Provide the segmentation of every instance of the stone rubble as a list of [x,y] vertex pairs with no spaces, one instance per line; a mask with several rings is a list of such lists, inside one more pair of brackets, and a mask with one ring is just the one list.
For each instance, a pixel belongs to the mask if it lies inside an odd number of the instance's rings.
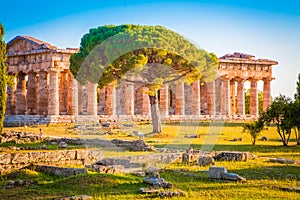
[[272,158],[268,161],[275,163],[288,164],[296,164],[300,163],[300,161],[288,159],[282,158]]
[[153,151],[154,149],[154,147],[147,144],[145,141],[141,140],[131,140],[133,141],[127,140],[113,139],[111,142],[118,147],[124,149],[124,150],[133,151]]
[[156,187],[167,188],[172,188],[172,184],[168,182],[165,181],[164,178],[160,178],[159,169],[155,167],[151,166],[153,167],[149,167],[146,171],[146,175],[148,175],[147,177],[143,178],[143,182],[151,185]]
[[186,196],[185,192],[179,190],[175,191],[170,190],[166,190],[162,192],[161,191],[159,195],[161,195],[159,196],[165,198],[165,197],[169,198],[174,197],[184,197]]
[[58,146],[58,148],[67,148],[68,146],[68,144],[66,142],[62,141],[61,141]]
[[17,144],[24,143],[35,142],[40,140],[39,136],[35,133],[30,132],[26,132],[6,131],[7,132],[3,132],[0,136],[0,143],[2,143],[13,142]]
[[228,173],[226,168],[224,167],[219,167],[213,166],[209,168],[208,175],[209,179],[224,180],[240,182],[246,182],[246,179],[242,177],[237,174],[232,173]]
[[17,180],[15,181],[8,181],[6,184],[6,188],[9,189],[9,188],[22,187],[36,184],[38,183],[37,181],[25,180]]
[[212,158],[212,157],[208,155],[203,155],[205,156],[199,156],[198,163],[200,166],[206,166],[215,165],[214,158]]
[[92,196],[84,195],[81,195],[77,196],[72,196],[55,199],[58,200],[93,200],[93,197]]

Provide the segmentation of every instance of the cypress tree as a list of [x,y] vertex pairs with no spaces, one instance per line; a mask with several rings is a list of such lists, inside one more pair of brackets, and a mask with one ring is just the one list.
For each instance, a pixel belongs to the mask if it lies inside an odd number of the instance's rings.
[[6,88],[7,82],[6,69],[7,67],[5,62],[6,60],[6,44],[3,40],[4,32],[4,28],[2,24],[0,22],[0,134],[2,133],[6,107]]

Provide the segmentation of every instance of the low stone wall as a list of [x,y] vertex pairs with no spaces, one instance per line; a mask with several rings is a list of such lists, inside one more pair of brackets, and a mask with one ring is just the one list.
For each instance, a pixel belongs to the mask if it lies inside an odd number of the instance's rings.
[[35,142],[40,140],[39,135],[35,133],[30,132],[12,131],[6,131],[0,135],[0,143],[13,142],[17,143],[22,143]]
[[136,164],[150,164],[154,165],[158,163],[168,164],[179,160],[181,159],[181,154],[179,153],[166,153],[164,154],[150,154],[134,156],[125,156],[113,158],[105,158],[96,162],[96,164],[101,165],[109,166],[118,165],[122,165],[126,168],[131,168],[132,166],[136,167]]
[[53,151],[35,152],[13,153],[0,153],[0,174],[5,174],[26,167],[30,165],[52,165],[56,166],[65,165],[88,165],[97,161],[98,160],[103,158],[103,153],[99,151],[93,150],[95,151],[87,150],[66,150],[64,151]]
[[83,168],[65,168],[54,166],[36,165],[38,166],[31,166],[30,169],[32,169],[32,170],[48,174],[53,175],[59,176],[63,176],[68,177],[66,176],[71,176],[79,174],[87,174],[87,170]]

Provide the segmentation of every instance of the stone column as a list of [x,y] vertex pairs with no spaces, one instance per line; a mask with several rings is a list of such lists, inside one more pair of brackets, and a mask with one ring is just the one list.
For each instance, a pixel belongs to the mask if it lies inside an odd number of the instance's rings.
[[26,112],[26,80],[25,78],[26,74],[21,72],[18,75],[17,85],[16,92],[16,114],[21,115],[25,114]]
[[165,87],[161,88],[160,93],[160,114],[163,116],[168,116],[169,114],[169,104],[170,100],[169,93],[169,85],[165,85],[163,86]]
[[258,116],[258,98],[257,81],[255,80],[251,80],[250,89],[250,115]]
[[219,115],[221,114],[222,104],[223,99],[222,96],[222,92],[223,88],[222,81],[220,78],[217,78],[214,83],[215,83],[215,85],[214,89],[215,89],[214,93],[215,97],[215,101],[213,101],[215,105],[215,114]]
[[186,84],[184,84],[184,107],[185,109],[184,114],[187,115],[192,115],[193,111],[192,112],[193,106],[193,98],[192,100],[193,92],[192,85]]
[[87,87],[88,92],[87,99],[87,114],[89,115],[96,116],[97,114],[97,90],[96,92],[97,87],[97,83],[94,83],[88,82]]
[[50,76],[49,91],[49,98],[48,111],[48,115],[59,115],[59,76],[58,78],[59,73],[56,71],[51,71],[49,72]]
[[27,104],[27,112],[29,115],[33,115],[37,114],[37,97],[36,90],[37,86],[36,73],[32,71],[31,70],[28,74],[28,81],[27,98],[26,96]]
[[207,83],[207,114],[210,115],[215,115],[215,109],[216,105],[215,100],[215,81],[211,81],[213,82]]
[[230,97],[229,80],[227,79],[223,79],[222,82],[222,98],[221,102],[222,108],[222,114],[225,115],[229,116],[230,114]]
[[77,98],[77,102],[78,114],[81,115],[84,113],[84,97],[85,99],[84,94],[83,87],[78,81],[77,83],[77,94],[78,94],[76,98]]
[[106,99],[107,87],[100,89],[99,95],[98,110],[98,115],[103,115],[107,114],[106,111],[107,113]]
[[204,83],[200,85],[200,114],[205,115],[207,115],[207,87],[206,83]]
[[73,115],[74,111],[73,102],[73,97],[74,89],[77,87],[73,87],[74,81],[74,80],[76,81],[73,75],[69,70],[68,75],[68,82],[67,80],[68,87],[67,94],[68,92],[67,96],[68,94],[67,103],[67,114],[72,115]]
[[200,115],[200,81],[194,81],[196,82],[192,83],[192,97],[191,95],[192,101],[192,114],[195,115]]
[[230,82],[230,95],[229,93],[230,97],[230,114],[232,115],[236,114],[236,94],[235,87],[236,83],[234,79],[231,79]]
[[48,88],[49,90],[48,84],[49,78],[48,73],[44,71],[41,71],[37,74],[39,74],[38,83],[37,108],[37,113],[40,115],[47,115],[48,113],[48,99],[49,93]]
[[112,115],[112,116],[116,115],[116,90],[114,86],[113,85],[109,85],[108,87],[107,85],[106,92],[106,114],[108,115]]
[[237,89],[237,115],[245,115],[244,96],[244,80],[240,80],[239,82],[238,80]]
[[263,97],[263,112],[265,112],[267,108],[271,103],[271,93],[270,80],[268,79],[264,79]]
[[[151,111],[150,105],[150,101],[147,93],[146,95],[142,90],[142,115],[144,115],[149,116],[150,114],[150,109]],[[142,88],[145,89],[147,88]]]
[[[78,92],[78,86],[79,84],[75,78],[72,81],[73,92],[72,95],[72,113],[75,115],[73,116],[77,117],[79,113],[78,108],[78,97],[79,99]],[[77,120],[76,118],[74,119]]]
[[130,84],[125,84],[125,89],[124,93],[125,97],[125,105],[124,103],[125,109],[125,114],[128,115],[134,115],[134,85]]
[[176,99],[176,107],[175,114],[178,115],[184,115],[185,113],[185,103],[184,99],[185,101],[184,94],[184,83],[183,81],[179,81],[181,82],[177,83],[175,87],[176,87],[175,91]]
[[116,90],[116,114],[119,115],[124,115],[125,113],[124,104],[125,106],[125,102],[124,98],[125,100],[124,94],[125,88],[124,90],[124,85],[125,84],[121,83],[120,84]]
[[68,76],[67,72],[60,72],[59,75],[59,113],[62,114],[67,114],[68,110],[68,92],[69,88],[68,81]]
[[6,109],[6,114],[9,115],[15,115],[16,113],[16,78],[14,78],[13,81],[12,85],[8,85],[7,88],[7,92]]

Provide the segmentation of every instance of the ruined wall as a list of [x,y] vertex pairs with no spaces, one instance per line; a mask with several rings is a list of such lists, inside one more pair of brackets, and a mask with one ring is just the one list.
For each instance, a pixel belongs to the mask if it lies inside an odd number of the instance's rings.
[[97,161],[103,157],[103,153],[99,151],[81,150],[66,150],[64,151],[53,151],[35,152],[13,153],[0,153],[0,174],[5,174],[26,167],[30,165],[40,165],[38,164],[47,165],[52,165],[56,166],[67,165],[87,165]]

